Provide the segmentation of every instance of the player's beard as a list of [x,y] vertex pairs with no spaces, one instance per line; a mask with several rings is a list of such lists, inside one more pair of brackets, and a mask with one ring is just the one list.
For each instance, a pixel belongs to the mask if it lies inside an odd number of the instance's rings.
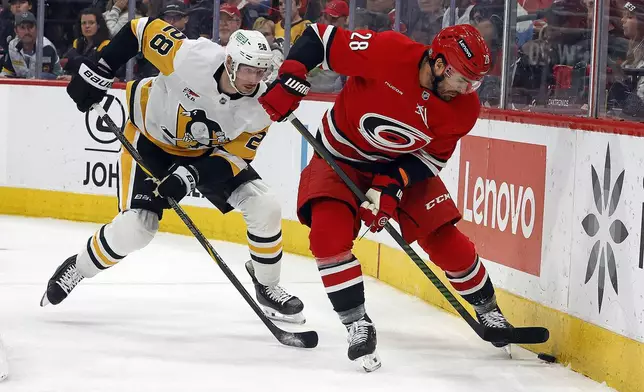
[[450,90],[448,86],[448,84],[444,79],[435,84],[436,85],[435,94],[439,96],[442,100],[446,101],[450,101],[456,97],[459,93],[458,92],[454,90]]

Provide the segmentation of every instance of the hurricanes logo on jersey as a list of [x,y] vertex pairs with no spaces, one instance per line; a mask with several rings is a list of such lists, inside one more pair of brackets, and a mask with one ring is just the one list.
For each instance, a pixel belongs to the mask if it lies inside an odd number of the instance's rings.
[[408,125],[383,115],[372,113],[367,113],[360,119],[360,131],[364,138],[374,147],[381,150],[397,153],[410,153],[423,147],[431,141],[430,137],[422,132]]
[[[230,141],[225,134],[217,122],[208,118],[205,111],[201,109],[186,110],[180,103],[178,108],[176,130],[176,135],[171,138],[175,140],[177,147],[189,149],[194,149],[205,148],[227,143]],[[170,132],[164,128],[163,130],[167,133]]]

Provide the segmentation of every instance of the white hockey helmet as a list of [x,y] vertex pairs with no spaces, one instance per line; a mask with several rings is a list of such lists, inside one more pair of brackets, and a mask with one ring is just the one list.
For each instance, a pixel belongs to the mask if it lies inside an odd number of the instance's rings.
[[240,65],[246,65],[258,68],[266,69],[270,73],[272,66],[273,54],[267,40],[261,32],[250,30],[237,30],[231,34],[229,41],[226,47],[226,55],[232,59],[232,70],[225,68],[234,86],[234,84],[238,70]]

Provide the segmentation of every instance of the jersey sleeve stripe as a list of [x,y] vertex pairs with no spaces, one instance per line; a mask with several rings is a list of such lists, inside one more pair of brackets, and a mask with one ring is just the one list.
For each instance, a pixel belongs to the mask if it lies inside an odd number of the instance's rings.
[[337,151],[329,142],[327,138],[323,129],[320,129],[316,137],[317,140],[322,142],[326,149],[335,157],[346,162],[364,163],[367,161],[351,158],[346,156]]
[[142,18],[136,19],[132,21],[133,32],[137,38],[139,45],[139,53],[142,49],[142,45],[145,27],[147,26],[149,18],[146,17]]
[[330,44],[335,33],[335,27],[330,25],[324,26],[322,33],[320,30],[320,26],[317,24],[311,24],[310,26],[315,32],[317,37],[322,44],[324,52],[324,56],[322,64],[322,68],[326,70],[331,70],[328,60],[331,46]]
[[335,26],[329,26],[325,31],[322,37],[322,43],[324,47],[324,54],[323,69],[331,70],[329,63],[329,58],[331,45],[330,44],[335,33]]
[[420,150],[412,153],[413,156],[419,160],[432,172],[434,176],[437,176],[442,167],[443,166],[438,166],[433,163],[434,159],[426,152],[422,150]]
[[447,162],[439,159],[424,151],[422,151],[423,154],[426,159],[430,161],[433,165],[439,168],[439,170],[445,167]]

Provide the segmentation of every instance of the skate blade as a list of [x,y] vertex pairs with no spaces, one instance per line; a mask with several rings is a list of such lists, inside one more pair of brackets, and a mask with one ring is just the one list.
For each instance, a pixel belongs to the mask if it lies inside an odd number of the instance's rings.
[[509,344],[501,348],[499,348],[508,355],[509,359],[511,359],[513,358],[512,349],[513,344]]
[[382,364],[380,358],[375,350],[372,354],[368,354],[357,359],[354,361],[360,361],[360,363],[365,372],[372,372],[380,368]]
[[47,297],[47,293],[45,292],[42,297],[40,302],[40,306],[43,307],[50,304],[50,303]]
[[276,311],[271,308],[262,306],[262,310],[267,317],[272,320],[285,322],[295,324],[305,324],[306,320],[302,312],[296,314],[290,315],[286,315]]

